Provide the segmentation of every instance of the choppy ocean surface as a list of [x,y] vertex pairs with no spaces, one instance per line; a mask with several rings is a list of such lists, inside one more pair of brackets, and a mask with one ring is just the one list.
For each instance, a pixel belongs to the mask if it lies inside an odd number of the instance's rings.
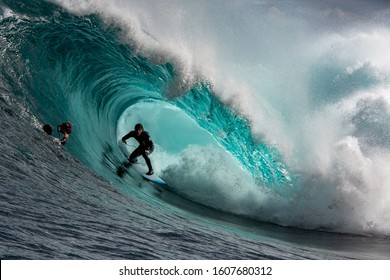
[[[352,9],[344,3],[301,1],[90,1],[55,0],[48,1],[2,0],[0,4],[0,223],[0,259],[390,259],[390,49],[389,4],[382,1],[359,1]],[[165,188],[146,181],[130,167],[122,177],[117,175],[118,168],[137,144],[131,141],[125,146],[119,140],[140,121],[149,133],[156,147],[151,157],[155,172],[167,182]],[[75,124],[70,139],[63,148],[40,129],[45,122],[56,126],[65,121]]]

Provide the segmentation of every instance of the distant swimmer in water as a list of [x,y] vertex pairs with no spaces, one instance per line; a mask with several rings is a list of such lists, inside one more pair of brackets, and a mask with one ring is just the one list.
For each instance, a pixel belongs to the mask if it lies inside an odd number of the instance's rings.
[[65,145],[69,138],[70,133],[71,135],[72,129],[72,123],[68,122],[65,122],[57,126],[57,131],[60,136],[60,132],[63,136],[63,138],[61,140],[61,144],[64,145]]
[[69,135],[72,131],[72,125],[70,122],[66,122],[64,123],[63,123],[57,127],[57,131],[60,137],[60,133],[63,134],[63,138],[60,140],[52,136],[53,131],[53,129],[51,125],[50,124],[46,124],[41,128],[49,135],[54,139],[52,140],[62,145],[65,145],[69,138]]
[[132,137],[133,137],[138,141],[140,145],[132,152],[128,159],[130,163],[134,163],[137,162],[137,157],[141,156],[142,155],[149,169],[149,171],[145,174],[150,175],[154,174],[154,173],[151,162],[148,156],[152,153],[154,149],[154,145],[152,141],[148,132],[144,130],[143,125],[139,123],[135,125],[134,130],[131,131],[122,138],[122,142],[126,145],[126,140]]
[[45,124],[42,128],[48,135],[52,136],[52,132],[53,130],[51,125],[49,124]]
[[50,136],[53,141],[54,142],[58,144],[62,144],[60,140],[52,135],[53,129],[51,125],[49,124],[45,124],[42,128],[44,132]]

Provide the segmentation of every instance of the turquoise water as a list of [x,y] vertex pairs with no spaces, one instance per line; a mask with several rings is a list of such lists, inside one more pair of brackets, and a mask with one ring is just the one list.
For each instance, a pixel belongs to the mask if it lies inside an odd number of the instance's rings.
[[[2,130],[1,149],[4,159],[1,165],[2,223],[6,225],[1,232],[2,258],[136,258],[193,258],[265,258],[269,259],[388,258],[388,178],[386,171],[388,152],[388,68],[378,63],[375,57],[358,50],[353,56],[347,52],[355,41],[379,47],[389,39],[387,30],[380,29],[363,36],[360,31],[341,39],[335,35],[326,40],[306,35],[313,31],[299,24],[295,32],[307,37],[308,50],[276,56],[278,49],[264,43],[258,33],[264,32],[264,39],[293,41],[296,48],[301,47],[301,41],[287,36],[283,26],[270,20],[272,7],[257,4],[258,14],[246,17],[247,28],[257,26],[255,19],[264,17],[264,27],[252,30],[252,44],[264,48],[261,53],[246,51],[237,57],[241,43],[233,40],[231,50],[218,44],[237,34],[215,33],[211,30],[200,31],[201,24],[198,18],[186,18],[191,2],[170,3],[162,10],[165,29],[152,20],[160,4],[114,1],[108,10],[101,9],[104,1],[84,4],[70,1],[2,1],[0,18],[2,70],[0,81]],[[125,147],[119,140],[139,121],[150,134],[156,146],[151,158],[156,173],[168,183],[168,187],[160,191],[131,169],[123,178],[116,175],[117,168],[137,144],[131,141]],[[64,148],[58,147],[40,129],[45,122],[54,125],[70,120],[74,125],[71,138]],[[195,9],[205,15],[213,14],[216,21],[227,18],[232,7],[237,8],[237,20],[243,19],[251,3],[231,4],[214,14],[218,1],[214,3],[199,2]],[[175,9],[182,10],[185,20],[171,16]],[[183,36],[179,27],[190,28],[192,36]],[[290,67],[298,58],[301,64],[291,74]],[[279,3],[273,8],[283,10],[285,4]],[[170,40],[175,41],[179,49],[172,48]],[[274,37],[265,32],[275,28]],[[121,13],[115,7],[130,11]],[[285,68],[276,70],[281,63]]]

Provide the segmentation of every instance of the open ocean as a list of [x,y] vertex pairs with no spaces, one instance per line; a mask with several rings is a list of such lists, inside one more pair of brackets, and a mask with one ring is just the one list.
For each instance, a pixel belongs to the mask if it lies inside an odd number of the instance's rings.
[[[390,3],[383,1],[319,1],[216,0],[178,1],[95,0],[87,1],[65,0],[38,1],[24,0],[0,0],[0,259],[95,259],[186,259],[290,259],[390,259]],[[117,176],[117,169],[137,144],[130,140],[126,146],[119,141],[139,121],[150,134],[156,148],[150,157],[156,173],[168,183],[162,187],[146,181],[130,167],[123,177]],[[74,124],[68,143],[61,147],[42,131],[42,125],[48,123],[55,127],[66,120]]]

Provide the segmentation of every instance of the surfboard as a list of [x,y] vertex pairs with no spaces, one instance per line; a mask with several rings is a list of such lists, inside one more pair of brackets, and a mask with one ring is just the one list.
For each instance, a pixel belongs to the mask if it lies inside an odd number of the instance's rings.
[[165,181],[155,174],[151,175],[147,175],[146,173],[148,172],[148,168],[139,163],[135,163],[131,164],[131,166],[146,179],[153,182],[158,184],[165,185],[166,183]]
[[[122,177],[125,173],[127,168],[131,166],[141,175],[147,180],[162,185],[166,185],[165,181],[155,174],[151,175],[146,175],[147,171],[148,173],[148,168],[145,166],[139,163],[135,163],[131,164],[126,160],[122,165],[117,168],[117,172],[118,176]],[[128,156],[127,153],[126,145],[121,142],[119,142],[119,146],[121,150],[126,157]]]

